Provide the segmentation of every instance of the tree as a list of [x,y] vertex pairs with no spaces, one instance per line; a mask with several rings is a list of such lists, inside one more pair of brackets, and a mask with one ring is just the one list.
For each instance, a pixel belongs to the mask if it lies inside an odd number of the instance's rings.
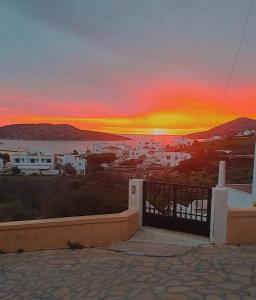
[[79,155],[78,151],[76,149],[72,151],[74,152],[71,154],[75,155]]
[[17,167],[13,167],[12,170],[12,174],[15,175],[20,175],[21,172],[19,168]]
[[106,153],[102,154],[89,154],[87,157],[87,164],[88,170],[93,171],[97,170],[101,170],[102,169],[101,166],[102,163],[111,163],[115,161],[116,157],[117,156],[113,153]]
[[2,158],[4,162],[5,163],[10,162],[10,155],[7,153],[5,153],[1,154],[0,152],[0,158]]
[[75,175],[76,173],[76,171],[74,167],[69,163],[65,164],[63,169],[66,174],[71,175]]

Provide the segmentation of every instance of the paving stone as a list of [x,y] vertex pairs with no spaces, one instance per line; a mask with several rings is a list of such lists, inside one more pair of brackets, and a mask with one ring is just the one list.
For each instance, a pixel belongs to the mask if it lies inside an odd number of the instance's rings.
[[68,288],[64,287],[61,287],[54,291],[53,296],[54,294],[54,297],[58,298],[62,298],[68,294],[70,292]]
[[242,286],[243,285],[233,282],[228,282],[224,283],[218,286],[221,287],[222,289],[235,290],[240,290]]
[[190,299],[186,296],[178,294],[170,294],[164,299],[175,300],[188,300]]
[[195,247],[188,252],[180,253],[174,257],[155,257],[128,255],[124,253],[95,249],[84,249],[77,251],[64,250],[5,255],[0,257],[0,299],[64,299],[95,299],[99,300],[112,299],[122,299],[139,300],[162,299],[179,300],[204,299],[208,300],[229,299],[235,300],[242,299],[251,300],[256,298],[256,247],[226,247],[207,246],[203,247]]
[[207,297],[206,295],[206,300],[222,300],[223,298],[219,296],[215,295],[208,295]]
[[167,293],[182,293],[191,291],[192,289],[191,287],[179,286],[174,286],[176,287],[171,287],[167,289]]

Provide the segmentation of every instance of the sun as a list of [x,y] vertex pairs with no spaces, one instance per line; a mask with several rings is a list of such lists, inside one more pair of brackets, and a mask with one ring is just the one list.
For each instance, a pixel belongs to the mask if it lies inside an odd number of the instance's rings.
[[153,129],[152,130],[152,134],[155,135],[162,135],[166,134],[166,130],[164,129],[159,128],[155,128]]

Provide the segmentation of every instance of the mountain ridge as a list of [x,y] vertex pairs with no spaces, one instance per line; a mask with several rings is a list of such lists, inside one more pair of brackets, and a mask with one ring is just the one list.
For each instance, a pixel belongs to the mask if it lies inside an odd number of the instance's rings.
[[129,138],[123,136],[110,133],[101,132],[88,130],[82,130],[73,126],[74,125],[64,124],[36,123],[31,124],[15,124],[7,125],[0,127],[0,139],[6,139],[29,140],[61,140],[65,141],[69,140],[92,141],[122,141],[129,140]]
[[206,131],[199,132],[186,135],[187,138],[207,139],[212,137],[215,136],[222,136],[220,137],[226,136],[231,137],[229,136],[234,136],[237,134],[246,130],[256,130],[256,120],[254,119],[244,117],[240,117],[240,118],[235,119],[225,123],[221,124],[210,129]]

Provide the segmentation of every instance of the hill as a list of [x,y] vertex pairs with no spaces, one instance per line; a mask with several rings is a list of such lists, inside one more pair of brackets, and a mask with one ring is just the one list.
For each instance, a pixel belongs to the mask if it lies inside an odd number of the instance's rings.
[[210,138],[214,136],[224,136],[231,137],[237,135],[237,134],[246,130],[256,130],[256,120],[248,118],[239,118],[223,124],[222,124],[211,129],[207,131],[195,133],[190,134],[185,137],[189,138],[206,139]]
[[9,139],[32,140],[70,140],[93,141],[116,141],[129,140],[129,138],[113,134],[101,132],[85,130],[81,130],[71,125],[65,124],[56,125],[44,123],[39,124],[19,124],[7,125],[0,128],[0,139]]

